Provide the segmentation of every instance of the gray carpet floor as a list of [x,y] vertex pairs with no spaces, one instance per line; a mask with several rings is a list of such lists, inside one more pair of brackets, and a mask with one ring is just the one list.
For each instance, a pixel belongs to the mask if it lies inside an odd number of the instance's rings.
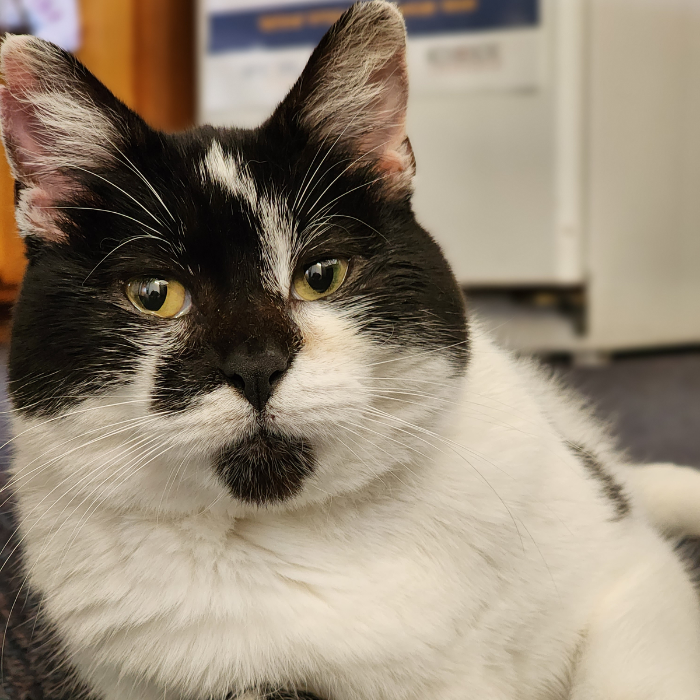
[[700,468],[700,351],[689,352],[630,356],[614,359],[605,367],[561,368],[560,372],[566,381],[591,400],[599,417],[612,425],[620,446],[634,459],[641,462],[668,461]]

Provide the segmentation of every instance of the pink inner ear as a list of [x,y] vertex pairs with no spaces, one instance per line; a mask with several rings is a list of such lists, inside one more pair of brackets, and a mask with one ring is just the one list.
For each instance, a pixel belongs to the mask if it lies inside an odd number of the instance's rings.
[[372,130],[362,138],[361,145],[367,152],[373,152],[376,159],[376,167],[389,176],[405,173],[409,178],[413,165],[412,153],[407,143],[406,126],[406,116],[408,92],[408,80],[405,53],[403,47],[383,67],[373,73],[368,82],[381,85],[381,91],[377,99],[368,107],[368,111],[374,114],[374,122]]
[[406,169],[408,164],[403,156],[394,149],[383,154],[379,160],[378,167],[383,171],[389,174],[393,174],[401,172]]
[[43,154],[43,150],[36,137],[37,128],[36,121],[31,105],[18,98],[6,87],[0,85],[0,113],[2,120],[2,127],[3,139],[16,177],[21,180],[32,178],[32,174],[37,170],[37,165]]

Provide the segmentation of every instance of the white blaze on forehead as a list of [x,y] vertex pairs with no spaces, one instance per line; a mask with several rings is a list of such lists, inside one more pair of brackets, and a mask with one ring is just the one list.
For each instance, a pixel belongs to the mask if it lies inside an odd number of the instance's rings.
[[203,179],[216,182],[233,195],[242,199],[249,205],[255,219],[251,222],[259,235],[263,264],[261,272],[264,286],[271,292],[287,297],[291,286],[293,241],[296,231],[293,218],[283,199],[266,189],[264,182],[256,183],[247,166],[237,155],[225,154],[217,141],[213,141],[212,146],[202,162],[200,169]]
[[258,196],[255,183],[246,167],[242,165],[239,158],[233,155],[225,154],[217,141],[213,141],[211,148],[205,157],[201,167],[201,173],[204,180],[210,180],[217,183],[234,195],[245,199],[253,209],[257,206]]

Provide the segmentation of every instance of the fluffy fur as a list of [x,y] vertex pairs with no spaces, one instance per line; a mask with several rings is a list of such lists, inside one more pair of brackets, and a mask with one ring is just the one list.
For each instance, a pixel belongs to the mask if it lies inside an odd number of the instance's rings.
[[[661,533],[671,506],[649,511],[656,482],[665,482],[666,470],[636,471],[625,465],[602,430],[569,393],[494,345],[473,319],[467,327],[461,294],[437,245],[415,221],[410,206],[413,160],[404,130],[406,100],[405,41],[401,16],[392,5],[376,0],[351,7],[323,40],[293,91],[264,125],[253,131],[201,129],[173,137],[154,132],[108,93],[73,58],[35,39],[9,38],[1,51],[8,86],[0,92],[4,138],[19,184],[30,262],[16,313],[10,367],[14,407],[13,475],[28,582],[81,680],[102,700],[186,700],[259,696],[277,688],[339,700],[461,699],[580,700],[697,698],[700,687],[700,613],[697,596],[683,565]],[[63,147],[47,114],[60,116],[65,93],[84,95],[96,117],[84,124],[115,131],[108,159],[95,155],[92,146],[47,166],[51,203],[26,194],[47,187],[30,164]],[[192,294],[190,313],[167,319],[141,313],[126,299],[125,283],[142,275],[179,280]],[[273,352],[286,362],[265,405],[254,407],[224,369],[242,353],[253,359]],[[349,259],[348,276],[337,292],[316,302],[295,297],[294,281],[311,263],[338,258]],[[680,479],[697,493],[700,476],[685,471]],[[689,508],[676,531],[698,521]]]

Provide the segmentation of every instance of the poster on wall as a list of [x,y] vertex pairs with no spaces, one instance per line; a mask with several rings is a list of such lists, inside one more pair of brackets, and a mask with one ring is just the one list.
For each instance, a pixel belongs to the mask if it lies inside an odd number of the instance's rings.
[[[199,108],[201,121],[250,125],[265,117],[284,96],[302,70],[311,52],[328,28],[351,3],[346,0],[279,0],[267,3],[259,0],[200,0],[200,85]],[[536,88],[542,79],[542,25],[540,0],[406,0],[397,4],[405,19],[408,33],[408,60],[412,96],[418,98],[432,94],[486,89],[507,90]]]

